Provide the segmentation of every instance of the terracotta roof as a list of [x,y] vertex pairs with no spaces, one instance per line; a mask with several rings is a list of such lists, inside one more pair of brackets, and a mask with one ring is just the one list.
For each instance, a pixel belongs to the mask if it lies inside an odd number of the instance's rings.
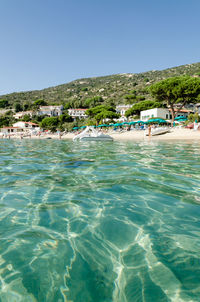
[[81,111],[86,111],[88,109],[71,109],[73,108],[67,110]]
[[0,129],[22,129],[19,127],[3,127]]
[[38,125],[38,124],[30,122],[24,122],[27,124],[34,125]]
[[[178,110],[178,109],[174,109],[175,112],[179,111],[177,112],[188,113],[193,111],[191,110],[184,109]],[[171,111],[171,108],[168,110]]]

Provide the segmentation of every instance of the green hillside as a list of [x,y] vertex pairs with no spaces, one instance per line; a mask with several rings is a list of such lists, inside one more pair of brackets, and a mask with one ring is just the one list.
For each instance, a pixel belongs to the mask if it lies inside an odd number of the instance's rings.
[[73,103],[75,107],[79,107],[84,100],[96,96],[100,96],[104,99],[105,103],[121,104],[124,103],[131,103],[131,99],[133,95],[137,96],[138,100],[146,99],[147,100],[151,99],[147,88],[152,84],[163,79],[174,76],[185,75],[191,75],[200,74],[200,63],[196,63],[192,64],[189,64],[167,69],[162,71],[155,70],[137,74],[119,74],[107,76],[81,79],[65,84],[45,89],[15,93],[0,96],[0,100],[8,100],[8,107],[13,108],[16,103],[20,103],[22,105],[26,104],[26,108],[38,99],[43,99],[49,104],[66,104],[69,102]]

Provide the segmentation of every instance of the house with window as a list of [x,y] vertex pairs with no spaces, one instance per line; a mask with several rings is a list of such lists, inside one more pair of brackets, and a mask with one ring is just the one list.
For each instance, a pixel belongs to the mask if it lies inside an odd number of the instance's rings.
[[24,130],[18,127],[14,127],[10,126],[12,127],[6,127],[0,128],[0,133],[3,135],[9,135],[13,134],[22,133],[23,131]]
[[12,111],[14,114],[15,110],[13,109],[0,109],[0,115],[3,115],[10,111]]
[[39,115],[46,115],[50,117],[57,116],[59,116],[63,114],[63,106],[61,105],[59,106],[40,106],[40,107],[37,113]]
[[85,112],[86,112],[87,109],[82,109],[83,108],[79,109],[68,109],[68,113],[70,117],[71,116],[73,119],[80,118],[78,119],[83,119],[88,117]]
[[116,112],[120,114],[120,116],[124,117],[125,116],[125,112],[133,106],[134,105],[117,105],[116,108]]
[[[172,116],[171,109],[165,108],[152,108],[154,109],[145,110],[140,112],[140,118],[142,121],[146,121],[151,118],[162,118],[167,120],[171,120],[172,118]],[[176,117],[180,116],[189,117],[187,116],[191,113],[193,113],[193,111],[187,109],[183,109],[179,110],[174,108]]]
[[25,115],[29,115],[31,118],[33,114],[33,111],[24,111],[22,112],[18,112],[13,115],[14,118],[16,119],[20,119],[24,117]]
[[146,121],[151,118],[156,118],[171,119],[172,117],[170,113],[169,109],[165,108],[152,108],[154,109],[145,110],[140,112],[140,120],[145,121]]
[[29,122],[20,121],[15,123],[14,122],[13,127],[17,127],[18,128],[23,129],[23,131],[37,130],[39,129],[39,125],[35,123]]
[[[193,110],[185,109],[184,108],[180,110],[179,110],[176,108],[174,109],[176,117],[181,116],[186,117],[187,118],[189,114],[194,113],[194,111]],[[170,113],[171,115],[171,109],[169,109]]]
[[198,113],[200,116],[200,103],[196,103],[198,104],[195,104],[195,110],[194,111]]

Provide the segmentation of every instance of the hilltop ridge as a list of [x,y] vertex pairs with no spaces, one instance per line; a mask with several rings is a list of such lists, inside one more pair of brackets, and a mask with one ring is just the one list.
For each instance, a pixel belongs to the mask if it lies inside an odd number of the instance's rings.
[[76,102],[80,102],[83,100],[96,96],[100,96],[108,103],[112,102],[116,105],[124,102],[126,94],[134,93],[146,99],[151,99],[147,88],[152,84],[166,78],[174,76],[200,74],[200,62],[196,63],[188,64],[162,70],[154,70],[141,73],[127,73],[96,77],[78,79],[68,83],[39,90],[12,93],[0,96],[0,99],[4,99],[8,101],[11,106],[15,103],[25,104],[26,103],[31,104],[37,99],[43,99],[49,104],[65,104],[71,101]]

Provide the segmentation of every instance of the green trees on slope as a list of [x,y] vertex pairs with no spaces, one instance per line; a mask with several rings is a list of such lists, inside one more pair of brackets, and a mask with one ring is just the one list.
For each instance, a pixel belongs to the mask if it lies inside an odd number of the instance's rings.
[[9,104],[7,100],[1,99],[0,100],[0,108],[5,108],[9,106]]
[[66,123],[70,123],[74,120],[67,114],[63,114],[58,117],[47,117],[43,118],[40,124],[40,127],[44,129],[49,129],[47,130],[55,131],[57,128],[63,130],[63,125]]
[[87,110],[86,113],[90,118],[93,118],[98,124],[101,121],[105,120],[103,119],[108,119],[112,120],[119,117],[119,114],[117,114],[114,107],[110,106],[102,105],[100,105],[95,107]]
[[174,77],[163,80],[155,84],[150,87],[150,92],[152,95],[156,100],[165,104],[171,109],[172,115],[172,122],[174,121],[175,115],[175,107],[174,109],[175,103],[178,107],[178,110],[180,110],[188,103],[194,103],[200,100],[200,78],[196,78],[187,76],[181,76],[177,77]]

